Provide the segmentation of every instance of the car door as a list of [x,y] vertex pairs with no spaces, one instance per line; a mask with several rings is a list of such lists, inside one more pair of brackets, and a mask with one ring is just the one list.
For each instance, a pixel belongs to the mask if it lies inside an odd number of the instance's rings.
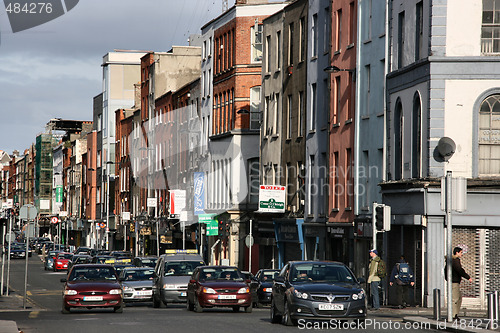
[[160,294],[161,284],[163,273],[162,274],[163,262],[163,258],[159,258],[153,275],[153,294],[159,296]]
[[196,296],[196,290],[197,286],[196,282],[194,283],[193,284],[192,280],[198,281],[197,280],[199,276],[199,269],[197,268],[195,268],[189,282],[188,281],[187,294],[187,298],[189,302],[194,303],[194,300]]
[[287,264],[283,268],[280,273],[279,277],[274,281],[273,286],[273,293],[272,291],[275,306],[277,311],[280,313],[284,313],[284,307],[285,293],[287,289],[286,282],[288,278],[288,274],[290,266],[291,265]]

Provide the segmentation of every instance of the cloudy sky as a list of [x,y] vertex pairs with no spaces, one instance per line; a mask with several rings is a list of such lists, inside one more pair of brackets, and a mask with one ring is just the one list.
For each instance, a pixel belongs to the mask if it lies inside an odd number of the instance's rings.
[[[0,4],[0,149],[10,154],[14,150],[18,150],[22,153],[35,140],[36,135],[44,131],[46,123],[53,118],[92,120],[92,98],[102,91],[102,57],[108,52],[117,49],[167,51],[174,45],[186,45],[189,35],[199,33],[201,26],[221,14],[223,0],[81,0],[74,8],[65,14],[51,21],[28,30],[13,33],[4,6]],[[229,8],[234,4],[234,0],[229,0]]]

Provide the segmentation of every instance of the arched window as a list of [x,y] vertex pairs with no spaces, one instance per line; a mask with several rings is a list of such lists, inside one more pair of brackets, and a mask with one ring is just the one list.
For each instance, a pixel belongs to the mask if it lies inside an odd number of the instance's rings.
[[412,120],[412,158],[412,178],[419,178],[421,170],[421,142],[422,138],[421,123],[421,102],[420,97],[417,92],[414,97],[413,103]]
[[402,168],[403,146],[403,111],[401,101],[397,100],[394,116],[394,180],[402,179]]
[[479,145],[478,162],[478,170],[479,176],[496,176],[500,175],[500,94],[494,94],[486,98],[481,104],[479,114],[479,134],[478,141]]

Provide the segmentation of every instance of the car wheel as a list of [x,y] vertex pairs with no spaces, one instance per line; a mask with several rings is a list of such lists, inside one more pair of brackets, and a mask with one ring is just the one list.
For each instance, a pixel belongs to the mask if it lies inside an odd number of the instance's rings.
[[194,305],[194,310],[196,313],[200,313],[204,310],[203,309],[199,303],[197,296],[195,296]]
[[274,302],[274,300],[272,300],[271,305],[270,314],[271,318],[271,322],[274,323],[278,323],[282,320],[282,316],[277,314],[276,312],[276,308]]
[[63,314],[69,314],[70,312],[70,308],[68,307],[63,306],[61,312]]
[[153,307],[155,308],[159,308],[161,306],[161,302],[160,301],[154,293],[153,295]]
[[245,309],[245,313],[252,313],[253,307],[252,306],[249,306],[244,308]]
[[194,309],[194,304],[190,302],[189,298],[188,297],[186,304],[187,302],[187,310],[189,311],[193,311]]
[[296,326],[296,321],[291,318],[290,312],[290,308],[288,302],[285,302],[283,320],[283,324],[287,326]]
[[124,305],[122,304],[121,306],[117,307],[114,308],[114,312],[117,313],[123,313],[123,311]]

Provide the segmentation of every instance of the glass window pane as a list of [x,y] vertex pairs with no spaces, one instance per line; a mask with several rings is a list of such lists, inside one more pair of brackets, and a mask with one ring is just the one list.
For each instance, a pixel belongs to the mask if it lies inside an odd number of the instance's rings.
[[494,1],[496,0],[483,0],[483,11],[489,10],[493,10],[494,6]]
[[490,124],[490,118],[489,114],[483,115],[485,114],[481,114],[479,118],[479,127],[482,128],[489,128]]
[[483,28],[482,31],[481,37],[484,38],[492,38],[493,33],[493,29],[491,28]]
[[490,147],[490,155],[491,159],[500,160],[500,146],[498,145],[493,145],[491,146]]
[[498,53],[499,51],[500,53],[500,40],[497,40],[497,39],[493,41],[493,48],[492,52]]
[[483,24],[493,23],[493,11],[483,11],[483,21],[482,19]]
[[479,150],[479,159],[481,159],[483,160],[489,157],[490,155],[490,149],[489,145],[480,145]]

